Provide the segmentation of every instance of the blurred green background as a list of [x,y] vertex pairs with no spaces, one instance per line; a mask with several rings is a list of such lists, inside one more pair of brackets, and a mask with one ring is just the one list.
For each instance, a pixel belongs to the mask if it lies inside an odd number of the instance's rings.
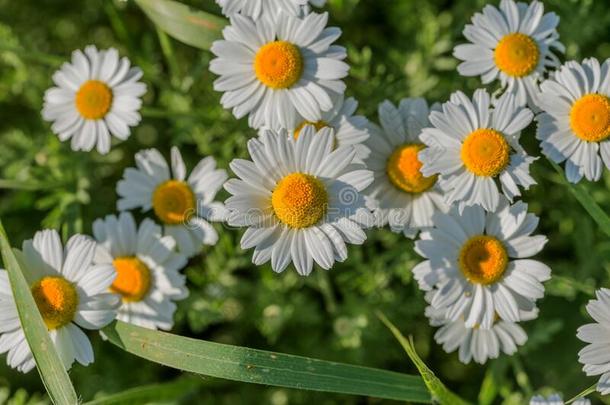
[[[174,41],[161,34],[132,1],[0,0],[0,215],[15,247],[43,227],[60,229],[64,237],[77,232],[90,233],[92,220],[115,211],[115,185],[125,167],[133,165],[133,154],[141,148],[156,147],[167,157],[171,145],[179,145],[190,169],[203,155],[213,155],[224,169],[234,157],[247,157],[245,142],[256,133],[248,128],[245,119],[237,121],[219,105],[220,94],[212,90],[213,75],[206,69],[212,55]],[[413,242],[387,230],[369,231],[369,239],[363,247],[350,247],[349,259],[327,272],[316,270],[309,278],[300,278],[292,268],[277,276],[268,265],[257,268],[250,263],[251,252],[238,248],[241,232],[220,227],[220,243],[190,261],[187,270],[191,297],[180,303],[173,332],[191,337],[412,373],[417,373],[398,344],[373,313],[381,309],[406,335],[413,334],[419,354],[447,385],[468,400],[487,399],[482,403],[523,404],[533,391],[550,392],[552,387],[569,398],[596,381],[583,375],[576,353],[585,345],[574,337],[578,326],[591,321],[583,307],[596,289],[608,285],[610,265],[610,242],[571,195],[543,157],[533,167],[538,184],[523,197],[541,220],[540,230],[550,241],[539,258],[553,268],[553,279],[546,284],[546,297],[540,301],[541,317],[524,325],[530,339],[517,355],[490,361],[485,366],[460,364],[456,354],[447,354],[432,341],[434,332],[423,315],[424,303],[410,270],[420,260],[412,250]],[[455,70],[457,62],[450,54],[454,45],[465,41],[460,34],[467,21],[487,2],[470,0],[328,0],[331,23],[344,31],[339,43],[347,47],[351,67],[347,93],[360,101],[359,112],[376,121],[376,105],[385,99],[397,102],[404,97],[424,96],[431,101],[445,101],[451,92],[460,89],[470,93],[481,85],[478,78],[461,78]],[[71,151],[68,144],[61,144],[40,115],[44,90],[52,85],[51,74],[76,49],[92,43],[101,48],[115,47],[143,70],[148,87],[142,121],[128,141],[114,146],[109,156]],[[84,400],[134,387],[179,379],[181,374],[123,353],[91,332],[97,361],[87,369],[76,364],[70,373],[78,393]],[[382,404],[383,400],[315,393],[195,378],[173,403],[254,404]],[[548,0],[545,9],[561,15],[559,30],[569,60],[592,56],[602,59],[610,57],[610,15],[607,0]],[[6,368],[4,355],[0,360],[0,403],[20,404],[45,402],[44,390],[35,371],[25,376]],[[607,171],[603,180],[585,186],[604,209],[610,209],[609,178]],[[540,155],[532,128],[523,134],[523,143],[530,154]],[[192,0],[191,5],[217,14],[221,11],[212,0]]]

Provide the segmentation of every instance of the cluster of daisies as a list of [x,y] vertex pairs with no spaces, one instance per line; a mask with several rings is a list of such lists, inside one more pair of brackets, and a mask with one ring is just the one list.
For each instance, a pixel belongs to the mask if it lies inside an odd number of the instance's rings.
[[[457,90],[445,103],[430,105],[421,97],[379,104],[379,126],[356,114],[357,100],[345,97],[346,49],[335,44],[342,31],[327,26],[328,14],[315,12],[325,0],[216,0],[230,21],[210,50],[216,55],[209,69],[218,76],[213,87],[222,94],[221,104],[239,119],[245,117],[257,135],[247,142],[250,159],[234,159],[229,165],[236,177],[229,179],[210,156],[201,160],[189,175],[178,148],[171,149],[169,163],[157,149],[142,150],[135,155],[135,167],[126,169],[117,187],[119,216],[110,215],[93,223],[93,238],[77,234],[63,248],[56,231],[44,230],[25,242],[20,257],[38,307],[66,366],[75,360],[85,365],[93,360],[91,345],[80,328],[99,329],[116,318],[151,328],[171,329],[176,302],[188,294],[181,268],[206,245],[214,245],[219,237],[211,222],[221,222],[246,229],[241,240],[242,249],[253,249],[253,264],[269,263],[277,273],[292,265],[300,275],[310,275],[315,263],[324,270],[348,258],[347,244],[363,244],[367,228],[387,226],[415,240],[415,251],[425,259],[412,270],[425,295],[429,323],[439,327],[434,339],[448,352],[458,351],[460,361],[483,363],[502,354],[513,354],[528,338],[520,323],[538,317],[537,300],[544,296],[544,282],[552,276],[550,268],[531,258],[541,251],[548,239],[534,233],[539,220],[518,197],[536,182],[529,169],[536,160],[520,144],[520,133],[535,120],[542,153],[556,163],[564,162],[568,181],[600,180],[603,165],[610,168],[610,60],[601,64],[595,59],[561,64],[557,55],[565,52],[557,34],[558,15],[545,12],[541,2],[526,3],[504,0],[475,14],[462,33],[469,42],[455,47],[454,56],[462,61],[457,70],[464,76],[480,76],[483,84],[499,82],[501,90],[491,94],[482,87],[469,96]],[[90,45],[52,76],[56,86],[46,91],[43,115],[62,142],[70,139],[73,150],[109,152],[112,136],[124,141],[140,120],[141,97],[146,90],[141,71],[113,49],[101,51]],[[587,375],[602,374],[598,388],[603,394],[610,391],[610,290],[601,290],[587,308],[598,323],[581,327],[577,336],[590,344],[579,354]],[[21,329],[5,272],[0,272],[1,352],[8,352],[9,364],[25,372],[35,365]],[[149,212],[151,217],[136,224],[131,209]],[[223,203],[214,200],[222,186],[231,196]]]

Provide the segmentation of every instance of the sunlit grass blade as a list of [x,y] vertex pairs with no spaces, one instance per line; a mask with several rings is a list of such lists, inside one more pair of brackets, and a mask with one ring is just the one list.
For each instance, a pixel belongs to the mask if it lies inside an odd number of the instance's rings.
[[178,2],[170,0],[136,0],[136,2],[149,18],[163,31],[172,37],[186,44],[205,50],[209,50],[214,40],[221,38],[221,30],[227,23],[226,19],[198,10],[196,10]]
[[404,349],[411,360],[417,368],[434,399],[441,404],[445,405],[468,405],[470,404],[449,390],[427,366],[419,356],[415,350],[412,338],[406,339],[401,333],[382,313],[378,312],[377,315],[380,319],[392,333]]
[[147,329],[118,321],[103,329],[110,342],[131,353],[149,360],[171,367],[203,375],[237,381],[298,389],[358,395],[423,403],[430,403],[431,399],[424,383],[420,377],[383,370],[247,348],[193,339]]
[[549,160],[554,169],[560,174],[563,183],[570,191],[587,212],[599,226],[600,230],[610,237],[610,218],[596,202],[582,184],[573,184],[567,181],[565,174],[561,167],[555,163]]
[[13,293],[17,306],[19,317],[28,343],[32,352],[43,383],[53,403],[57,405],[73,405],[77,403],[77,396],[67,373],[57,353],[26,281],[19,264],[12,250],[2,223],[0,221],[0,249],[4,264],[8,274]]
[[192,393],[196,388],[202,384],[202,380],[195,378],[180,378],[178,380],[162,384],[154,384],[138,387],[87,402],[83,405],[120,405],[139,404],[166,401],[173,401],[184,397]]

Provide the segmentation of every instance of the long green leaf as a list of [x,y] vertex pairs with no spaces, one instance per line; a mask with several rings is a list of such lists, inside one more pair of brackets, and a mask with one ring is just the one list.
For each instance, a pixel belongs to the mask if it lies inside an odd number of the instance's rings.
[[396,326],[391,323],[380,311],[377,315],[380,319],[392,333],[402,346],[411,360],[417,368],[434,399],[443,405],[468,405],[470,404],[449,390],[427,366],[419,356],[416,351],[411,337],[408,339],[403,336]]
[[169,401],[182,398],[191,393],[200,385],[202,384],[202,380],[191,378],[190,379],[182,378],[175,381],[163,384],[155,384],[138,387],[87,402],[83,405],[122,405],[139,404],[151,402]]
[[20,320],[27,341],[32,352],[42,381],[53,403],[57,405],[73,405],[77,403],[77,396],[66,371],[56,351],[24,276],[6,235],[4,228],[0,221],[0,248],[5,268],[8,273]]
[[389,371],[302,357],[198,340],[146,329],[118,321],[103,329],[109,341],[126,351],[149,360],[171,367],[194,373],[237,381],[308,390],[358,395],[423,403],[430,403],[431,398],[421,378]]
[[163,31],[172,37],[186,44],[205,50],[209,50],[213,42],[221,37],[221,30],[228,22],[224,19],[202,11],[193,9],[185,5],[175,1],[169,0],[135,0],[138,5],[151,20]]
[[549,160],[554,169],[560,174],[563,183],[577,200],[594,220],[598,224],[601,231],[610,237],[610,218],[604,211],[595,201],[586,189],[582,184],[573,184],[568,182],[563,171],[559,165]]

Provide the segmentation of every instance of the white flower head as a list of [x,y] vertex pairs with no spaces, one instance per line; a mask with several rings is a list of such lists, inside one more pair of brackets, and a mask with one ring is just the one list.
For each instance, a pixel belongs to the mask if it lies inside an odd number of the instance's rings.
[[164,234],[172,236],[177,243],[178,251],[188,257],[192,257],[201,251],[203,245],[215,245],[218,240],[218,234],[209,221],[224,221],[226,213],[223,203],[213,200],[227,178],[227,173],[221,169],[216,169],[216,163],[213,157],[206,157],[199,162],[188,177],[186,167],[178,148],[171,147],[171,172],[166,160],[157,149],[142,150],[135,155],[136,168],[127,168],[123,175],[123,179],[117,183],[117,193],[121,197],[116,204],[119,211],[140,207],[144,211],[153,210],[158,220],[163,224]]
[[[537,395],[533,396],[530,400],[529,405],[563,405],[565,404],[560,394],[555,393],[545,398],[545,397],[541,395]],[[591,401],[586,398],[578,398],[571,404],[576,405],[591,405]]]
[[534,310],[536,301],[544,296],[543,281],[550,279],[551,269],[544,264],[529,258],[542,250],[548,238],[540,235],[531,236],[539,221],[535,215],[527,213],[527,204],[520,202],[511,205],[503,198],[496,212],[487,212],[479,206],[464,208],[461,214],[455,205],[447,214],[438,212],[433,216],[434,229],[422,231],[415,245],[416,252],[427,259],[413,268],[414,276],[423,291],[432,291],[429,303],[436,309],[444,309],[447,320],[456,321],[463,319],[467,328],[478,326],[489,330],[497,319],[512,322],[523,321],[523,314]]
[[420,98],[408,98],[400,101],[398,108],[387,100],[379,105],[378,112],[381,128],[371,123],[371,136],[365,144],[371,152],[365,161],[366,166],[374,172],[374,181],[365,191],[368,206],[374,211],[377,226],[389,225],[393,231],[403,232],[405,236],[412,238],[418,231],[432,226],[432,215],[439,210],[445,212],[449,209],[443,199],[442,191],[437,183],[437,176],[424,177],[420,170],[422,166],[417,154],[426,146],[419,140],[422,129],[430,125],[428,120],[429,110],[426,100]]
[[343,61],[346,56],[345,48],[332,44],[342,33],[337,27],[326,27],[328,15],[312,13],[301,19],[283,13],[276,19],[262,19],[255,21],[238,14],[231,17],[231,24],[223,30],[224,40],[215,41],[210,50],[218,57],[210,62],[210,70],[220,76],[214,83],[214,89],[224,93],[220,101],[224,108],[232,109],[235,117],[241,118],[249,114],[249,125],[256,129],[264,126],[270,128],[294,128],[304,121],[317,122],[323,119],[323,112],[333,109],[333,97],[344,94],[345,86],[342,79],[347,76],[349,68]]
[[[431,325],[440,327],[434,336],[435,341],[442,346],[447,353],[458,351],[459,359],[462,363],[467,364],[473,361],[479,364],[484,364],[490,359],[498,358],[501,353],[512,356],[527,340],[527,335],[521,326],[517,323],[496,319],[491,328],[485,329],[478,326],[472,327],[467,327],[463,319],[453,321],[446,319],[446,309],[439,309],[429,306],[426,310],[426,315],[430,320]],[[525,311],[521,314],[522,320],[536,318],[538,311],[536,307],[530,312]],[[429,291],[427,295],[431,295]]]
[[252,161],[236,159],[231,162],[231,168],[239,178],[227,181],[224,187],[232,195],[224,202],[229,210],[228,222],[230,226],[248,227],[241,240],[241,247],[245,249],[254,248],[253,263],[259,265],[270,261],[274,271],[281,272],[292,262],[300,275],[308,275],[312,270],[314,261],[324,269],[330,269],[336,261],[344,261],[347,257],[346,243],[362,244],[367,237],[362,228],[372,221],[372,215],[366,207],[361,192],[372,180],[372,172],[356,168],[351,163],[356,153],[353,146],[340,146],[333,150],[332,129],[324,128],[317,133],[312,125],[304,127],[296,141],[283,130],[279,133],[269,130],[257,138],[249,140],[248,147]]
[[467,24],[462,34],[472,43],[455,46],[454,56],[463,61],[458,67],[459,73],[464,76],[480,76],[484,84],[490,83],[498,78],[506,91],[514,95],[518,104],[523,106],[527,103],[534,108],[539,91],[539,82],[548,70],[557,67],[560,63],[554,52],[565,53],[565,47],[559,41],[559,35],[556,29],[560,18],[554,13],[544,13],[543,3],[535,0],[528,4],[511,0],[501,0],[499,8],[487,4],[481,12],[474,15],[471,24]]
[[424,128],[420,138],[427,148],[418,153],[423,166],[420,170],[424,176],[440,175],[439,184],[445,192],[445,200],[447,204],[459,203],[460,207],[478,205],[489,211],[495,211],[499,204],[501,195],[498,189],[511,201],[516,196],[520,196],[520,187],[527,189],[536,182],[529,173],[529,166],[536,159],[528,156],[519,143],[520,131],[527,127],[533,119],[533,112],[525,107],[519,107],[511,93],[503,94],[493,109],[490,104],[490,97],[486,90],[478,89],[471,100],[459,91],[452,94],[450,100],[442,105],[442,111],[432,111],[429,116],[432,128]]
[[596,291],[596,299],[590,300],[586,307],[587,311],[597,323],[587,324],[580,327],[577,332],[577,337],[588,344],[578,353],[579,357],[579,362],[584,365],[583,370],[588,376],[601,375],[597,385],[597,389],[602,395],[606,395],[610,394],[610,315],[610,290],[605,288]]
[[187,262],[185,255],[175,252],[176,241],[170,236],[163,236],[161,227],[147,218],[137,227],[131,212],[122,212],[119,216],[109,215],[102,219],[97,219],[93,224],[93,233],[99,244],[93,262],[114,267],[118,275],[110,287],[110,291],[121,296],[122,302],[117,315],[119,320],[148,328],[170,330],[173,325],[173,317],[176,307],[174,302],[188,297],[188,291],[185,285],[185,277],[178,272]]
[[[18,256],[24,275],[59,356],[65,368],[69,369],[75,360],[85,366],[93,362],[94,355],[90,341],[81,328],[92,330],[99,330],[115,319],[120,297],[107,292],[116,275],[113,266],[104,264],[94,264],[93,259],[96,248],[96,242],[87,236],[75,235],[69,239],[68,243],[63,247],[58,233],[54,230],[44,230],[36,233],[33,240],[25,240]],[[0,270],[0,353],[8,352],[7,363],[22,372],[27,372],[35,367],[35,362],[22,329],[6,270]]]
[[596,181],[601,177],[603,166],[610,167],[610,59],[606,60],[601,67],[597,59],[589,58],[580,63],[569,61],[554,73],[553,77],[542,83],[541,88],[540,107],[545,111],[536,118],[538,124],[537,137],[541,142],[542,151],[548,158],[557,163],[565,162],[565,170],[568,181],[576,184],[584,175],[587,180]]
[[89,151],[95,147],[99,153],[105,154],[109,152],[111,144],[111,135],[121,140],[126,140],[130,135],[130,127],[137,125],[141,119],[139,112],[141,105],[141,97],[146,91],[146,85],[138,81],[142,76],[142,72],[139,68],[130,66],[130,61],[125,57],[119,59],[118,51],[113,48],[98,51],[95,46],[89,45],[84,51],[76,50],[72,53],[72,62],[64,64],[53,76],[53,80],[57,87],[49,88],[45,94],[42,114],[44,119],[52,122],[52,131],[57,134],[61,141],[71,140],[71,149]]
[[238,13],[252,18],[256,20],[263,17],[275,17],[281,11],[293,16],[302,16],[308,13],[310,4],[317,7],[323,7],[327,0],[216,0],[217,4],[222,7],[222,13],[226,16],[230,17]]

